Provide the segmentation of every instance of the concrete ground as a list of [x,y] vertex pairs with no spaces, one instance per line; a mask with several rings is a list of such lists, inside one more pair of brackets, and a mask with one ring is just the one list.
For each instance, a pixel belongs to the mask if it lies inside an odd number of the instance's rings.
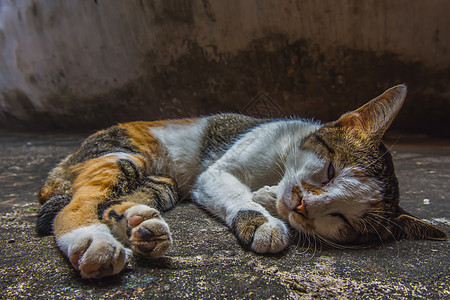
[[[83,280],[56,248],[52,237],[37,237],[34,227],[38,208],[36,193],[49,170],[62,158],[74,150],[81,140],[80,136],[57,136],[15,135],[1,134],[0,139],[0,213],[1,217],[0,268],[0,299],[31,298],[62,299],[66,298],[95,299],[111,298],[115,299],[184,298],[230,299],[339,298],[412,298],[439,299],[450,298],[450,263],[449,242],[415,241],[401,241],[366,250],[351,250],[325,249],[307,250],[293,244],[283,256],[263,256],[242,250],[232,233],[223,225],[190,202],[183,203],[164,215],[173,233],[173,245],[164,258],[151,261],[136,259],[120,275],[100,280]],[[419,217],[433,222],[445,231],[450,234],[450,145],[449,141],[423,141],[411,143],[399,142],[394,145],[393,152],[401,188],[401,202],[406,210]]]

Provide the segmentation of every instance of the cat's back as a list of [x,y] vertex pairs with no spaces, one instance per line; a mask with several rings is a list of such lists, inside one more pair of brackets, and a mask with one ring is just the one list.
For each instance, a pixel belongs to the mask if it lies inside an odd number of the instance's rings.
[[234,113],[224,113],[198,118],[174,120],[151,122],[147,123],[148,130],[156,137],[164,148],[175,156],[179,156],[183,153],[186,155],[194,155],[201,159],[205,159],[216,153],[216,154],[224,151],[242,134],[255,127],[270,120],[256,118]]
[[182,185],[191,185],[196,176],[207,167],[210,162],[219,157],[227,150],[240,135],[261,124],[270,120],[264,119],[260,119],[232,113],[224,113],[198,118],[162,121],[141,123],[138,127],[145,126],[151,135],[158,141],[160,157],[158,167],[162,172],[168,173],[175,178]]
[[156,137],[163,147],[170,155],[175,160],[183,160],[194,159],[198,164],[208,165],[209,161],[218,159],[239,140],[247,136],[247,133],[258,132],[257,136],[261,137],[261,133],[269,139],[274,139],[286,135],[292,137],[299,136],[304,136],[321,126],[317,123],[302,119],[269,119],[257,118],[235,113],[223,113],[214,115],[198,118],[151,122],[148,124],[148,128],[152,135]]
[[227,113],[209,116],[201,139],[200,155],[203,161],[213,160],[221,156],[239,137],[241,135],[247,132],[257,126],[270,121],[269,119],[263,119],[251,117],[239,114]]

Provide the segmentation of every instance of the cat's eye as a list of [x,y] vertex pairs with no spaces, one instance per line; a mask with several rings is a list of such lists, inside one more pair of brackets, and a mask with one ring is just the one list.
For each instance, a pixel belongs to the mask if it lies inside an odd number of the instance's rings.
[[329,183],[333,178],[334,180],[335,174],[335,170],[333,165],[330,161],[327,172],[327,180],[329,180],[325,183]]
[[329,215],[334,217],[338,217],[339,218],[347,224],[351,225],[350,224],[350,222],[348,220],[343,214],[339,213],[330,213]]

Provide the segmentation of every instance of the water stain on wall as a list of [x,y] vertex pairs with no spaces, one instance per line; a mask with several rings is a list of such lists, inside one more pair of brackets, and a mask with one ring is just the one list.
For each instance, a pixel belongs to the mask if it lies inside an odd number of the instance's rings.
[[[436,136],[446,136],[450,122],[447,117],[450,113],[450,92],[448,84],[450,77],[450,68],[439,70],[428,68],[419,62],[405,62],[394,53],[376,53],[343,48],[326,51],[306,40],[290,42],[286,36],[272,34],[265,38],[257,40],[236,55],[217,55],[212,60],[208,50],[192,42],[188,46],[189,52],[170,62],[167,66],[155,68],[153,61],[155,55],[149,52],[143,65],[143,73],[138,78],[110,91],[85,98],[79,98],[75,95],[61,93],[48,97],[40,109],[34,108],[24,93],[17,90],[3,96],[14,104],[14,114],[3,114],[0,121],[0,127],[12,129],[61,130],[83,131],[108,126],[118,122],[186,117],[222,112],[249,112],[246,108],[262,90],[278,106],[273,117],[298,116],[327,121],[335,119],[341,114],[359,106],[395,84],[406,83],[409,87],[409,94],[405,105],[392,127],[400,131],[428,134]],[[52,111],[46,112],[44,107],[51,107]]]
[[393,130],[439,136],[448,136],[450,102],[449,23],[446,13],[450,4],[442,2],[412,2],[405,0],[368,2],[352,0],[343,4],[331,0],[287,2],[244,0],[217,1],[213,0],[191,1],[156,0],[152,1],[109,1],[60,2],[0,2],[0,129],[27,130],[92,131],[118,122],[186,117],[222,112],[244,112],[250,114],[262,114],[248,109],[262,91],[274,108],[273,117],[298,116],[328,121],[360,105],[395,84],[406,83],[409,87],[409,95],[404,108],[393,125]]

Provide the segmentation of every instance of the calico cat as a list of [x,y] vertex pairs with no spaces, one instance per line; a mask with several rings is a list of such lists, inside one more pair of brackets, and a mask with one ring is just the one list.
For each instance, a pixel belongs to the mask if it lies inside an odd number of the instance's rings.
[[221,219],[235,234],[242,245],[258,253],[279,253],[289,244],[289,228],[296,230],[306,239],[312,238],[334,246],[369,246],[379,242],[409,238],[445,240],[447,235],[436,227],[413,217],[399,207],[399,190],[391,155],[381,141],[384,133],[403,104],[407,90],[405,85],[397,85],[356,110],[345,114],[336,121],[324,124],[302,119],[258,119],[236,114],[220,114],[202,118],[120,124],[90,136],[77,151],[70,155],[51,171],[47,180],[39,192],[39,200],[43,204],[38,217],[37,229],[40,234],[54,234],[58,246],[84,278],[98,278],[119,273],[124,267],[132,252],[151,258],[162,256],[171,244],[171,232],[159,213],[172,208],[182,197],[190,197],[200,206]]

